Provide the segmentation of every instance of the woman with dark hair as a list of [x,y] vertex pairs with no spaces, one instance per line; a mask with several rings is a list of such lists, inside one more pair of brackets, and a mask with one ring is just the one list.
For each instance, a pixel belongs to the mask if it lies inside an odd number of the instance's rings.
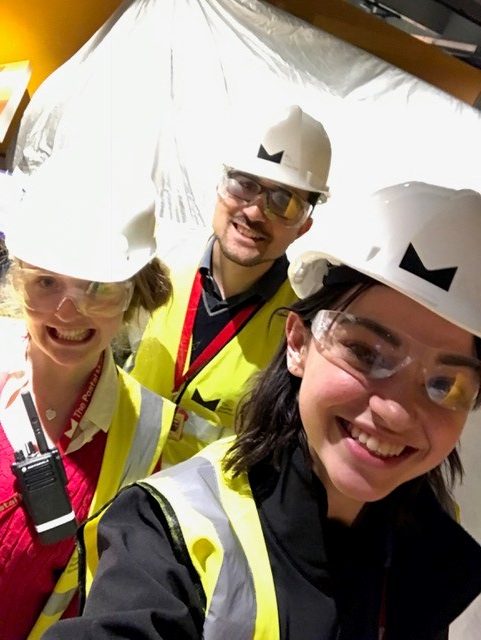
[[109,507],[85,526],[83,536],[88,555],[83,575],[87,583],[96,574],[82,617],[56,624],[45,638],[202,638],[336,640],[439,640],[447,638],[449,625],[481,591],[481,548],[455,521],[450,485],[462,470],[455,448],[468,415],[479,403],[481,366],[479,347],[481,332],[481,195],[469,190],[456,191],[419,182],[383,188],[350,215],[351,208],[334,211],[318,235],[305,240],[313,247],[290,265],[289,277],[301,300],[287,312],[286,337],[270,366],[256,378],[237,418],[237,438],[216,442],[188,461],[155,475],[122,492]]

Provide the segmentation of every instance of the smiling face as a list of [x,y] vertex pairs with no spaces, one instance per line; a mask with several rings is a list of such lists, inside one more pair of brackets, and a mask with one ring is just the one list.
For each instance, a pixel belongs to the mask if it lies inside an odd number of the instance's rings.
[[[42,310],[24,305],[24,312],[28,333],[30,338],[29,349],[30,355],[34,359],[67,367],[88,369],[94,367],[101,354],[120,330],[124,313],[123,308],[108,316],[89,314],[78,310],[75,299],[67,296],[60,303],[59,309]],[[38,271],[38,276],[34,286],[46,288],[50,286],[49,273],[27,264],[30,278]],[[89,283],[52,273],[56,283],[63,283],[80,291],[85,290]]]
[[[218,196],[213,219],[213,229],[223,256],[238,265],[248,267],[268,264],[284,254],[289,245],[297,238],[304,234],[311,227],[312,221],[310,217],[297,227],[287,227],[277,220],[269,220],[264,213],[263,199],[259,198],[254,204],[247,204],[233,197],[226,195],[224,197]],[[276,182],[259,179],[257,183],[270,187],[279,186]],[[296,193],[303,199],[308,198],[309,193],[289,188],[289,190]]]
[[[415,361],[390,377],[374,380],[348,372],[323,355],[322,350],[296,314],[291,313],[287,322],[288,366],[291,373],[302,378],[299,394],[299,408],[316,472],[326,486],[331,516],[348,511],[355,515],[364,503],[381,499],[403,483],[427,472],[439,465],[456,446],[468,414],[467,410],[452,411],[435,404],[426,394],[422,369]],[[438,316],[414,301],[388,287],[374,286],[364,292],[349,305],[348,312],[374,321],[393,331],[408,334],[414,341],[430,347],[441,348],[445,353],[473,356],[474,345],[472,335]]]

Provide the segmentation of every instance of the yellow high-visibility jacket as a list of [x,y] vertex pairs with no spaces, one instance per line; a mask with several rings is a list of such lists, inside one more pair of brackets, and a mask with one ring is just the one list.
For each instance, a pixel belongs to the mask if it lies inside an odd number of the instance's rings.
[[[210,422],[195,421],[195,415],[182,422],[182,411],[163,451],[163,465],[168,466],[189,458],[209,443],[232,434],[236,408],[245,391],[245,384],[251,376],[267,366],[276,352],[284,334],[284,317],[274,312],[280,308],[292,305],[296,298],[287,278],[273,297],[264,303],[237,334],[201,369],[190,378],[178,390],[174,389],[175,364],[191,289],[198,264],[178,267],[171,267],[174,295],[170,303],[156,310],[148,322],[134,358],[127,367],[131,373],[141,384]],[[191,344],[186,362],[190,361]]]
[[[186,462],[156,474],[138,483],[157,499],[162,509],[167,504],[167,513],[173,510],[181,531],[180,543],[187,551],[200,578],[206,598],[204,637],[214,640],[231,637],[253,640],[279,640],[279,628],[276,593],[267,550],[257,509],[246,473],[234,478],[222,470],[222,459],[234,440],[229,437],[214,443]],[[88,590],[98,565],[97,540],[97,525],[105,510],[89,520],[83,530],[86,564],[86,585]],[[173,526],[171,532],[174,540],[178,537],[177,526]]]
[[[119,369],[117,403],[109,429],[97,487],[88,514],[94,514],[113,498],[122,487],[152,472],[157,464],[173,420],[176,405],[143,387],[125,372]],[[27,640],[40,640],[46,629],[59,619],[67,608],[78,587],[78,554],[76,549],[72,555],[67,566],[58,580],[54,589]]]

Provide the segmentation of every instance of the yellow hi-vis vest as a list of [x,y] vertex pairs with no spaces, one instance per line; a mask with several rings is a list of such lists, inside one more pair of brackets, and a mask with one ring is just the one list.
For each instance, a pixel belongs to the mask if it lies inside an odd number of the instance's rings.
[[[149,492],[158,502],[168,517],[174,543],[181,545],[182,551],[187,551],[200,579],[206,598],[206,604],[203,636],[205,640],[273,640],[279,640],[279,628],[277,602],[271,568],[259,517],[246,473],[234,478],[222,471],[222,459],[234,440],[230,437],[215,442],[187,461],[158,473],[137,483]],[[84,532],[88,581],[97,570],[98,558],[96,543],[98,521],[106,510],[87,523]],[[182,537],[177,534],[177,524],[181,526]]]
[[[152,472],[159,459],[171,425],[176,408],[174,404],[143,387],[122,370],[118,369],[118,396],[115,410],[109,429],[98,482],[88,514],[94,514],[116,495],[120,488]],[[39,640],[47,629],[59,619],[67,608],[78,587],[78,553],[75,549],[67,566],[60,577],[42,612],[26,640]]]
[[[296,297],[287,279],[280,287],[273,297],[264,303],[237,334],[200,370],[178,390],[174,391],[174,372],[181,335],[192,285],[198,267],[190,266],[171,271],[174,294],[171,302],[156,310],[151,317],[144,332],[132,365],[132,360],[126,367],[141,384],[176,403],[189,412],[190,418],[183,421],[181,411],[163,452],[163,466],[169,466],[187,459],[215,440],[232,434],[236,408],[245,391],[245,384],[251,375],[266,367],[274,355],[284,335],[285,318],[274,312],[279,308],[292,305]],[[195,421],[195,414],[207,419],[209,423]],[[191,348],[190,344],[186,362],[188,367]]]

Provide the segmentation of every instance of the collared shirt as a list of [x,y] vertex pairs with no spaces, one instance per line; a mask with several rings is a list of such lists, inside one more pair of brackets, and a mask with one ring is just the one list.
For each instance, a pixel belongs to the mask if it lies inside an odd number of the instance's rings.
[[71,442],[66,451],[67,454],[79,449],[85,444],[91,441],[98,431],[108,432],[116,405],[118,392],[117,374],[117,370],[111,349],[109,347],[105,353],[104,361],[100,377],[93,395],[85,413],[78,424],[73,426],[65,432],[66,437],[71,438]]
[[258,296],[265,301],[269,299],[274,295],[286,278],[289,263],[285,254],[275,260],[267,272],[246,291],[234,296],[224,299],[216,282],[212,274],[212,259],[213,247],[216,240],[216,236],[211,236],[199,265],[199,269],[203,276],[204,296],[204,303],[212,314],[223,307],[233,307],[241,304],[246,301],[250,301],[254,296]]
[[212,274],[212,257],[213,247],[216,239],[213,235],[209,240],[199,266],[199,270],[202,275],[203,290],[194,325],[191,358],[191,363],[201,351],[205,348],[235,315],[249,304],[256,304],[260,306],[274,295],[285,280],[287,276],[288,261],[285,255],[277,258],[267,272],[246,291],[228,298],[224,298]]
[[[2,359],[0,365],[0,408],[1,422],[14,449],[23,447],[22,433],[17,434],[19,421],[24,419],[25,414],[21,402],[20,391],[27,382],[28,363],[26,353],[29,340],[25,325],[22,321],[14,320],[7,318],[1,318],[2,342],[6,348],[2,348]],[[104,361],[100,377],[93,395],[87,408],[79,423],[73,426],[64,433],[71,441],[66,450],[67,454],[77,450],[92,439],[98,431],[108,432],[116,404],[118,391],[117,378],[117,370],[110,347],[105,353]]]
[[[273,296],[286,279],[289,261],[285,254],[276,259],[268,271],[256,282],[246,292],[224,299],[217,284],[214,280],[211,267],[213,246],[217,238],[213,235],[208,236],[204,228],[190,228],[184,224],[177,224],[162,219],[158,241],[158,255],[167,265],[176,264],[176,255],[195,256],[201,242],[207,242],[198,267],[203,277],[202,281],[203,291],[195,320],[190,363],[194,361],[197,355],[214,339],[227,323],[240,309],[254,301],[265,302]],[[140,310],[136,320],[128,324],[128,339],[132,354],[137,351],[150,316],[148,312]]]

